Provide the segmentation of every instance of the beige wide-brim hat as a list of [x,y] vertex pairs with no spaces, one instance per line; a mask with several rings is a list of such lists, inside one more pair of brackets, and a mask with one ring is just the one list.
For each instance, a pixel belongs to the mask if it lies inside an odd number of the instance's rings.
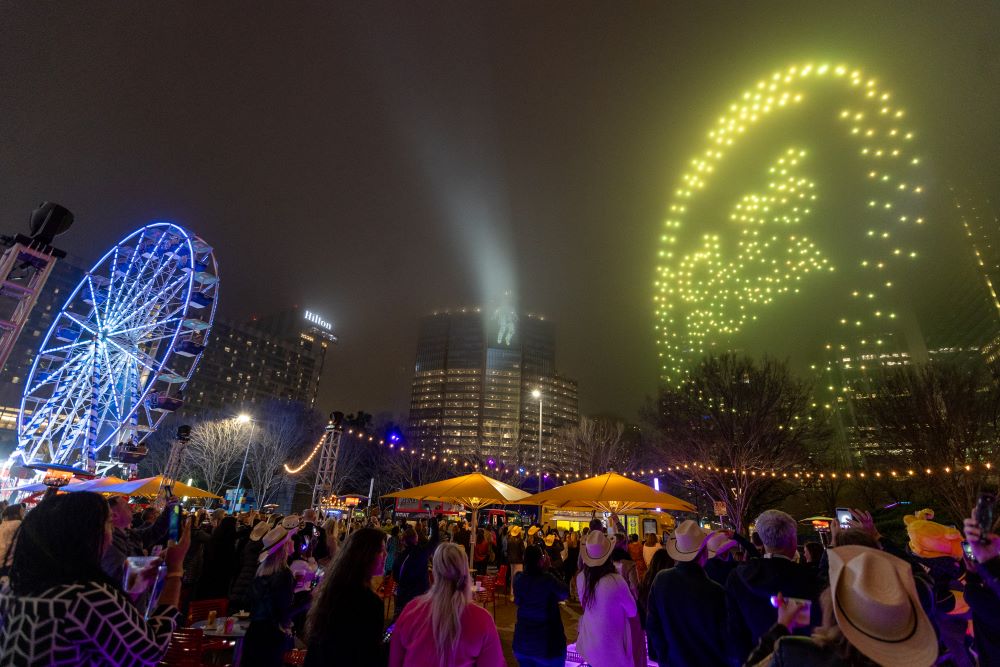
[[516,524],[509,529],[509,535],[512,537],[516,537],[520,536],[522,532],[522,528]]
[[534,535],[539,532],[540,528],[537,526],[532,525],[534,526],[530,526],[527,532],[528,536],[530,537]]
[[287,530],[280,525],[273,528],[266,533],[262,539],[263,547],[258,559],[259,562],[263,562],[270,555],[283,545],[294,536],[298,529]]
[[739,546],[738,542],[732,539],[727,531],[715,531],[710,533],[706,545],[710,559],[718,555],[723,554]]
[[249,539],[253,541],[261,541],[270,529],[270,524],[265,521],[261,521],[255,525],[250,534]]
[[613,542],[607,538],[603,531],[594,530],[590,532],[584,540],[581,546],[581,556],[585,564],[592,567],[603,565],[607,560],[611,554],[613,549]]
[[674,532],[667,541],[666,548],[667,552],[675,561],[684,562],[693,560],[703,548],[707,539],[708,535],[694,520],[685,520]]
[[934,628],[922,607],[916,589],[910,565],[898,558],[880,550],[867,547],[850,545],[829,549],[828,554],[832,602],[837,623],[845,638],[865,656],[886,667],[926,667],[934,664],[938,655],[938,643]]

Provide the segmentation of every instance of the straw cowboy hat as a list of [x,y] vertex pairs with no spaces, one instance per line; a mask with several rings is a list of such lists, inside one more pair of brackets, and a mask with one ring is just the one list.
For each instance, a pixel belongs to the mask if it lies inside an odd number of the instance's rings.
[[588,533],[581,546],[581,555],[585,564],[589,566],[599,566],[605,563],[612,552],[613,548],[613,544],[602,531],[595,530]]
[[535,534],[539,532],[540,528],[537,526],[534,525],[530,526],[526,534],[530,537],[534,536]]
[[[279,548],[295,535],[298,529],[298,517],[294,515],[290,517],[286,517],[281,524],[268,531],[262,538],[263,547],[259,557],[259,562],[263,562],[268,556]],[[291,517],[296,521],[295,528],[287,529],[285,525]]]
[[693,520],[685,520],[680,525],[670,537],[666,545],[667,552],[675,561],[684,562],[693,560],[702,549],[705,544],[708,534]]
[[552,547],[555,541],[556,537],[555,535],[551,534],[544,538],[544,542],[547,547]]
[[519,537],[522,533],[522,529],[520,525],[515,525],[510,527],[509,532],[509,537]]
[[719,530],[712,532],[709,536],[706,545],[710,558],[723,554],[739,546],[738,542],[732,539],[728,532]]
[[291,530],[299,528],[302,522],[298,514],[291,514],[283,518],[281,522],[281,526],[287,530]]
[[266,521],[261,521],[255,525],[250,534],[249,539],[253,541],[261,541],[264,536],[270,529],[270,524]]
[[887,667],[925,667],[933,664],[937,658],[938,646],[935,631],[921,605],[916,589],[910,565],[898,558],[879,550],[867,547],[850,545],[828,550],[831,593],[835,616],[841,632],[851,644],[870,659]]

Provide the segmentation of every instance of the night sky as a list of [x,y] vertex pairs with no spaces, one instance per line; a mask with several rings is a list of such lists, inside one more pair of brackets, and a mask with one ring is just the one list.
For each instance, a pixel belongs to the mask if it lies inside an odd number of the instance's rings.
[[[43,199],[59,202],[76,213],[76,224],[59,245],[90,262],[131,229],[152,220],[176,220],[214,244],[222,273],[220,315],[240,320],[298,303],[332,320],[342,340],[329,359],[322,408],[406,414],[418,316],[441,307],[478,304],[514,288],[523,310],[543,313],[556,322],[559,370],[580,381],[581,410],[633,416],[657,382],[651,299],[657,241],[671,191],[713,121],[740,92],[774,69],[807,59],[845,61],[877,76],[911,114],[938,198],[930,207],[944,212],[948,183],[997,194],[1000,102],[1000,5],[994,2],[730,3],[484,2],[251,2],[4,2],[0,3],[0,214],[5,232],[22,230],[30,210]],[[836,141],[829,123],[812,133],[799,122],[793,130],[815,142]],[[782,144],[743,158],[763,165]],[[777,346],[793,354],[797,335]]]

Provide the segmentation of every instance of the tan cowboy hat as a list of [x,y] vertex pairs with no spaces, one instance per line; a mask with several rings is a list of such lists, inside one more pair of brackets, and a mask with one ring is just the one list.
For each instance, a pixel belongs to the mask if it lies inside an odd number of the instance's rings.
[[530,526],[526,534],[530,537],[534,535],[539,532],[540,528],[537,526],[534,525]]
[[266,533],[262,539],[263,547],[258,560],[262,563],[272,553],[284,544],[296,533],[298,529],[287,530],[284,526],[280,525],[273,528]]
[[674,532],[667,541],[666,550],[675,561],[684,562],[693,560],[703,548],[707,539],[708,535],[694,520],[685,520]]
[[727,531],[719,531],[710,532],[706,545],[710,558],[723,554],[739,546],[738,542],[732,539]]
[[284,517],[281,522],[281,526],[287,530],[292,530],[298,528],[302,522],[298,514],[292,514]]
[[554,543],[556,538],[556,536],[551,534],[544,538],[544,542],[547,547],[551,547]]
[[510,527],[509,532],[509,537],[517,537],[521,535],[522,531],[521,526],[515,525]]
[[270,524],[265,521],[261,521],[256,524],[249,535],[249,539],[253,541],[261,541],[262,539],[270,529]]
[[885,667],[926,667],[934,664],[938,654],[938,644],[935,631],[921,605],[916,589],[910,565],[898,558],[880,550],[862,546],[849,545],[828,550],[830,582],[834,611],[838,626],[846,639],[865,656]]
[[612,552],[613,548],[613,544],[602,531],[595,530],[588,533],[581,546],[581,555],[585,564],[589,566],[599,566],[605,563]]

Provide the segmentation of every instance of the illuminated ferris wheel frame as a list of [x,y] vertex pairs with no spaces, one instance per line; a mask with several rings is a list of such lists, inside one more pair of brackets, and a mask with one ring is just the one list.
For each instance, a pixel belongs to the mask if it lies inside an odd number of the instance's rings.
[[142,442],[154,432],[166,416],[183,405],[183,392],[206,346],[216,309],[219,276],[212,247],[184,228],[173,223],[157,222],[140,228],[111,248],[90,270],[72,292],[43,339],[26,381],[17,424],[18,446],[6,465],[49,463],[74,465],[99,475],[119,465],[127,475],[142,456]]

